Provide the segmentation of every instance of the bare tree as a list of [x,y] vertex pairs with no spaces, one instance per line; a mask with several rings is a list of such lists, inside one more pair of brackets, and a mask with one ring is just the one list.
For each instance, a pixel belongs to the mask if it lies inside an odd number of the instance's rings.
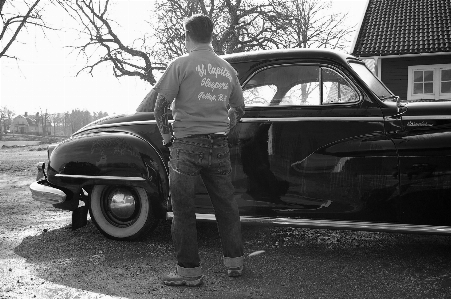
[[51,117],[50,119],[53,124],[54,128],[54,136],[56,135],[60,136],[62,135],[66,136],[65,119],[65,113],[54,113]]
[[0,0],[0,17],[2,22],[2,26],[0,32],[0,58],[8,58],[19,59],[13,54],[9,54],[10,47],[17,41],[24,42],[19,37],[19,33],[32,27],[40,28],[45,35],[45,30],[55,30],[52,27],[47,25],[44,19],[43,15],[46,5],[50,4],[55,5],[61,5],[61,0],[47,0],[43,1],[39,0]]
[[64,124],[64,135],[67,136],[68,136],[74,132],[75,131],[70,131],[69,132],[68,127],[70,127],[70,116],[69,112],[66,112],[65,111],[63,120]]
[[92,75],[95,68],[103,64],[112,65],[115,77],[134,76],[152,84],[156,83],[154,72],[164,70],[168,61],[185,52],[183,36],[184,32],[181,20],[196,13],[203,13],[208,15],[214,20],[216,25],[213,43],[216,53],[221,54],[239,52],[250,50],[275,48],[279,47],[275,38],[278,33],[274,27],[277,23],[271,8],[270,2],[257,0],[221,0],[217,1],[195,0],[156,0],[153,11],[149,13],[149,30],[143,30],[142,35],[131,44],[125,44],[117,33],[118,25],[110,15],[109,9],[112,4],[109,0],[74,0],[66,3],[66,8],[70,15],[77,23],[81,44],[72,46],[77,53],[86,59],[86,66],[80,71],[86,71]]
[[50,113],[47,115],[48,123],[50,126],[50,136],[52,133],[52,125],[53,127],[53,136],[57,135],[56,134],[57,120],[57,113]]
[[92,120],[94,121],[102,118],[108,116],[108,114],[109,113],[100,111],[98,112],[93,112],[92,115]]
[[63,114],[58,114],[58,121],[63,124],[64,128],[70,127],[70,134],[75,132],[84,126],[90,123],[95,120],[99,119],[103,117],[108,116],[108,112],[101,112],[103,111],[97,112],[92,113],[86,110],[75,109],[70,112],[66,112]]
[[[153,85],[156,81],[155,71],[164,70],[168,61],[184,53],[184,30],[181,20],[196,13],[202,13],[211,17],[215,23],[213,46],[218,54],[232,53],[262,49],[301,47],[318,47],[343,48],[347,42],[346,38],[353,32],[343,24],[347,15],[330,13],[331,2],[318,0],[154,0],[153,10],[149,13],[148,28],[130,44],[124,43],[122,38],[117,34],[118,25],[110,14],[110,0],[72,0],[65,3],[66,10],[77,23],[81,44],[72,46],[77,53],[86,59],[86,66],[80,71],[86,71],[92,75],[95,68],[101,65],[111,65],[115,77],[130,76],[137,77]],[[142,102],[151,108],[154,96],[150,91]]]
[[354,31],[353,27],[349,27],[344,23],[347,18],[347,13],[331,13],[331,2],[320,0],[269,0],[271,3],[277,18],[283,34],[278,34],[276,38],[279,44],[287,48],[321,48],[344,49],[348,46],[349,38]]
[[259,49],[277,48],[279,46],[274,38],[277,25],[270,4],[266,1],[244,0],[221,0],[217,1],[195,0],[157,0],[154,9],[157,21],[149,21],[149,25],[153,28],[154,34],[158,42],[153,51],[153,55],[163,60],[170,60],[177,56],[181,55],[185,52],[183,35],[185,31],[180,21],[185,18],[197,13],[202,13],[209,16],[215,23],[214,37],[212,42],[215,52],[219,54],[223,54],[240,52]]
[[59,136],[63,135],[64,136],[68,136],[67,132],[66,131],[66,117],[69,118],[68,113],[68,112],[64,113],[58,113],[48,114],[48,121],[51,126],[53,125],[53,136]]
[[[52,114],[48,114],[48,124],[51,126],[53,126],[53,136],[61,136],[61,134],[65,135],[64,124],[64,113],[54,113]],[[50,130],[50,133],[52,133],[52,130]]]
[[82,70],[92,74],[98,65],[108,64],[113,66],[113,72],[116,77],[127,76],[135,76],[151,84],[155,83],[154,71],[164,69],[168,61],[185,52],[183,35],[184,31],[181,20],[196,13],[202,13],[210,16],[215,22],[213,46],[218,54],[233,53],[261,49],[304,47],[315,47],[344,48],[352,29],[343,25],[347,14],[330,13],[331,1],[314,0],[155,0],[153,9],[149,14],[149,27],[131,44],[125,44],[117,33],[118,25],[110,15],[111,0],[73,0],[66,2],[66,9],[79,26],[81,45],[72,46],[80,54],[86,58],[86,66]]
[[179,21],[196,13],[202,13],[210,16],[215,22],[215,28],[213,46],[217,54],[224,54],[255,50],[279,48],[345,48],[353,29],[344,24],[348,14],[331,13],[331,2],[322,0],[219,0],[215,1],[201,0],[156,0],[154,10],[158,21],[152,20],[149,24],[153,29],[159,42],[153,50],[153,56],[158,57],[162,60],[169,60],[184,53],[183,35],[184,30]]
[[71,134],[75,132],[84,126],[84,117],[85,119],[84,111],[82,111],[78,109],[73,109],[69,115],[69,125],[71,130]]
[[132,45],[126,45],[115,31],[116,22],[109,17],[109,10],[110,1],[82,0],[68,1],[65,6],[71,17],[80,25],[79,32],[80,39],[83,40],[82,45],[72,46],[79,54],[85,57],[86,61],[86,66],[80,71],[87,71],[92,75],[95,68],[100,65],[105,64],[111,64],[113,67],[113,72],[116,77],[129,76],[135,76],[151,84],[155,83],[154,71],[164,69],[167,65],[153,61],[148,53],[144,51],[144,47],[145,39],[138,40]]
[[15,114],[16,113],[8,108],[9,107],[4,106],[0,108],[0,140],[2,140],[3,136],[3,132],[7,133],[6,132],[8,128],[9,127],[10,127],[12,123],[12,119]]

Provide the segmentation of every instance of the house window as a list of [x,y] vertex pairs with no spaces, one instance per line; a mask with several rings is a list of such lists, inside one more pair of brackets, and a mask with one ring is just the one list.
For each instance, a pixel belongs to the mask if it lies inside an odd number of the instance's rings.
[[451,64],[442,64],[440,65],[409,66],[408,75],[408,101],[426,101],[451,100]]
[[434,93],[433,86],[433,70],[415,70],[414,73],[414,84],[413,93],[416,94],[432,94]]
[[441,90],[440,93],[443,94],[451,94],[451,68],[449,69],[442,69],[441,72],[441,87],[440,85]]

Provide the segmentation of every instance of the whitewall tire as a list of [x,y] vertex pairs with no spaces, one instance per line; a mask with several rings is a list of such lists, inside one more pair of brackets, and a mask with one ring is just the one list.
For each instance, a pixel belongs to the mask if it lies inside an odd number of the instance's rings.
[[110,238],[120,240],[134,240],[142,238],[149,234],[157,226],[158,221],[153,214],[152,207],[146,192],[143,188],[124,186],[95,185],[91,193],[91,197],[89,209],[92,220],[101,233]]

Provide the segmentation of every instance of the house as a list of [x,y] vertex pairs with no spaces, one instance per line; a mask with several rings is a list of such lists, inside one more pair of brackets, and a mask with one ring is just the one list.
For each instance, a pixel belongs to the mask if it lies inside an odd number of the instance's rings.
[[[26,111],[24,115],[19,115],[13,118],[11,127],[12,133],[42,135],[43,129],[43,128],[42,124],[36,121],[35,117],[33,117],[29,116],[27,112]],[[48,121],[45,129],[47,133],[47,135],[50,135],[51,127],[51,123],[49,122]]]
[[451,0],[367,0],[367,6],[351,49],[353,55],[374,63],[374,71],[384,84],[396,95],[409,101],[451,100]]
[[13,118],[12,125],[12,131],[13,133],[26,134],[34,134],[36,131],[37,127],[34,121],[28,117],[27,113],[26,112],[24,116],[20,115],[17,116]]

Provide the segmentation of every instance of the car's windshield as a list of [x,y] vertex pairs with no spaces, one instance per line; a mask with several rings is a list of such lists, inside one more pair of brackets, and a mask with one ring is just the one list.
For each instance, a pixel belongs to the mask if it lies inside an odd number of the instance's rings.
[[381,100],[393,100],[394,96],[392,92],[382,83],[377,79],[374,75],[364,64],[360,63],[350,62],[350,64],[353,69],[367,85]]

